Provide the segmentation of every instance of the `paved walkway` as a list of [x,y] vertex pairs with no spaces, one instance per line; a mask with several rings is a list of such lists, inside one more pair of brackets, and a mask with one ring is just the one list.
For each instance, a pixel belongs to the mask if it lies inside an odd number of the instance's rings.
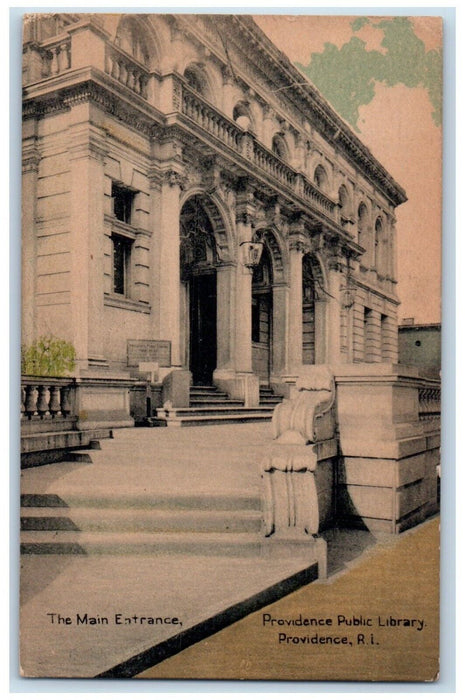
[[260,496],[260,463],[271,441],[271,423],[251,423],[234,425],[174,428],[140,428],[116,430],[114,439],[101,441],[102,450],[90,452],[94,464],[72,463],[62,463],[24,470],[21,475],[21,493],[42,493],[71,494],[88,493],[90,487],[95,495],[147,493],[162,494],[247,494]]

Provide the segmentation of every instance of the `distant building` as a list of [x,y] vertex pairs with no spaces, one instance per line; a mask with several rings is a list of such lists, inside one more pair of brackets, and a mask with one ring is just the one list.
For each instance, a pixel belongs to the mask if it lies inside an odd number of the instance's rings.
[[418,368],[421,376],[432,377],[438,377],[440,373],[441,363],[441,324],[415,324],[414,319],[409,319],[405,318],[399,326],[399,363],[403,365],[412,365]]

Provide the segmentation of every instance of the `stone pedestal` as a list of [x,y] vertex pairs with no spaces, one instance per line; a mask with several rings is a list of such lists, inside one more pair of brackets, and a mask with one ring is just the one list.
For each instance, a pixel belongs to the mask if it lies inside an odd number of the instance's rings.
[[420,421],[419,410],[419,388],[418,369],[380,363],[334,367],[336,378],[337,410],[342,458],[338,479],[338,511],[340,519],[353,526],[362,526],[374,531],[397,533],[418,523],[437,510],[437,481],[436,468],[439,463],[440,430],[439,419]]

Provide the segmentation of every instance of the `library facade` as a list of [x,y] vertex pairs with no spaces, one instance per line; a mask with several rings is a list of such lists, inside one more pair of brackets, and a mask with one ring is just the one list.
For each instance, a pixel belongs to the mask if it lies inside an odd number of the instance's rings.
[[[25,23],[23,79],[23,344],[27,346],[45,335],[71,342],[76,354],[75,389],[80,398],[75,408],[78,426],[127,426],[154,415],[168,424],[178,408],[193,409],[192,390],[211,388],[249,412],[265,406],[264,396],[292,397],[300,377],[321,366],[330,368],[338,389],[338,421],[364,438],[370,420],[375,457],[382,440],[398,444],[393,423],[417,425],[401,435],[411,437],[419,425],[418,383],[414,372],[397,373],[396,208],[407,200],[404,191],[315,88],[273,44],[250,17],[219,15],[104,15],[50,14],[33,16]],[[360,426],[352,425],[355,404]],[[26,403],[34,393],[26,388]]]

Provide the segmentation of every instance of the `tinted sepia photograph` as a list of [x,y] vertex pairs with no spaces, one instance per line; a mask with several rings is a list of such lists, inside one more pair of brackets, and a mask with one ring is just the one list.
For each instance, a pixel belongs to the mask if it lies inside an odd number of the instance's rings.
[[23,16],[20,544],[20,674],[27,678],[279,680],[306,681],[437,681],[439,672],[439,557],[441,370],[442,18],[430,16],[386,16],[38,12]]

